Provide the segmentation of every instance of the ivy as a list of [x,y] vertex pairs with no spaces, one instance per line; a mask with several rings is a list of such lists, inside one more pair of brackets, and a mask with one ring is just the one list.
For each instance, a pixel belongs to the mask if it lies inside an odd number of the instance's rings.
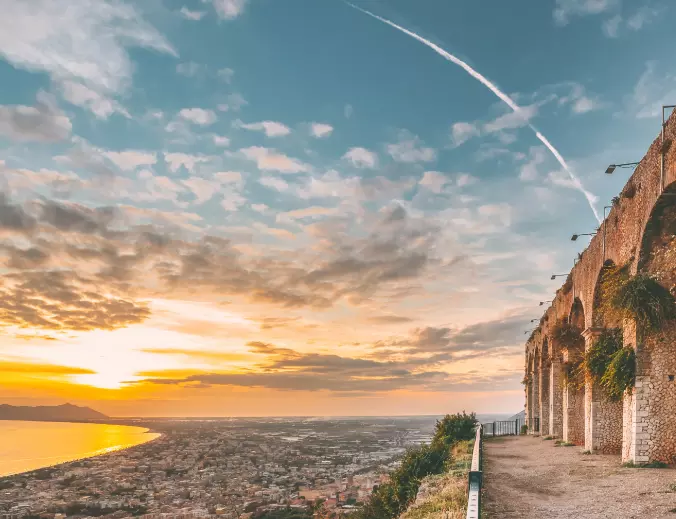
[[561,345],[567,348],[573,348],[577,346],[582,346],[584,342],[580,329],[570,323],[565,318],[557,322],[552,331],[552,338],[555,340]]
[[600,382],[608,367],[614,354],[618,352],[623,346],[623,338],[622,331],[618,329],[608,329],[603,331],[591,347],[585,352],[584,365],[585,371],[590,378],[596,382]]
[[563,380],[564,386],[579,390],[583,388],[585,384],[584,369],[584,360],[582,357],[578,357],[565,363],[563,373]]
[[605,389],[610,399],[616,401],[621,400],[625,392],[635,386],[636,359],[634,348],[627,347],[623,347],[613,355],[601,379],[601,384]]
[[624,318],[633,318],[639,330],[643,332],[655,332],[662,328],[665,322],[676,317],[676,302],[673,295],[653,278],[644,273],[640,273],[623,283],[611,296],[610,302],[613,308]]

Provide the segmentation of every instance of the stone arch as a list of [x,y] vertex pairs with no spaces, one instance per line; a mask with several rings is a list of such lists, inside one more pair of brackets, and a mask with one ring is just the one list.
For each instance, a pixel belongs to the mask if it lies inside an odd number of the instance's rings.
[[[623,402],[611,400],[602,386],[587,375],[585,382],[585,449],[608,454],[618,454],[622,453],[624,419]],[[614,260],[606,260],[599,271],[594,288],[592,308],[592,327],[585,330],[585,352],[590,349],[603,331],[610,328],[622,328],[622,322],[603,311],[603,302],[606,296],[604,292],[604,280],[616,266]]]
[[608,259],[603,264],[596,278],[593,295],[592,308],[592,320],[591,318],[592,327],[598,328],[609,327],[620,327],[621,323],[615,321],[607,315],[604,315],[603,308],[603,302],[605,295],[603,285],[605,278],[610,274],[612,270],[616,268],[614,260]]
[[550,410],[551,394],[551,371],[550,342],[548,337],[544,336],[540,348],[540,379],[539,383],[540,393],[540,433],[543,435],[550,435],[551,409]]
[[[582,363],[584,355],[584,342],[582,338],[578,344],[570,344],[565,347],[563,353],[563,360],[564,382],[562,386],[562,422],[563,440],[582,446],[585,442],[585,399],[584,376],[582,369]],[[584,306],[581,298],[575,297],[568,316],[568,323],[582,333],[586,326],[586,319]]]
[[[667,323],[659,332],[640,336],[631,324],[624,327],[625,344],[635,347],[637,360],[636,385],[632,394],[625,397],[625,439],[622,458],[639,462],[650,461],[676,462],[676,438],[673,433],[676,428],[676,334],[676,318]],[[638,258],[636,264],[637,274],[649,274],[673,294],[676,294],[676,182],[673,182],[660,196],[653,207],[642,233]]]

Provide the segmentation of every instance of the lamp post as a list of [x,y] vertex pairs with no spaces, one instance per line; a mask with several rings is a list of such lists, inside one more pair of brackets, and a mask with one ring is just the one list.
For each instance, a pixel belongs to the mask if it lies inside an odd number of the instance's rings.
[[661,139],[661,145],[660,178],[660,189],[659,193],[661,194],[664,188],[664,178],[665,156],[666,152],[671,144],[671,140],[665,141],[665,131],[666,121],[665,110],[672,109],[676,108],[676,105],[662,105],[662,116]]
[[593,236],[597,234],[596,232],[592,232],[594,233],[589,233],[573,234],[571,238],[571,241],[577,241],[577,239],[581,236]]
[[558,277],[565,277],[569,275],[567,274],[552,274],[550,279],[553,280],[554,280]]
[[541,301],[539,304],[539,306],[543,306],[543,305],[548,303],[552,303],[554,301]]
[[605,172],[607,174],[611,174],[618,168],[634,168],[640,164],[640,162],[630,162],[632,163],[614,164],[609,165]]

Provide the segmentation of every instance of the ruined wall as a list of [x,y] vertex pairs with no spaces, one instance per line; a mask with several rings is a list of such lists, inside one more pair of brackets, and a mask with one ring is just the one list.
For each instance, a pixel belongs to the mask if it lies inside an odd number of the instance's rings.
[[[609,260],[618,266],[629,265],[631,274],[647,272],[676,294],[676,146],[665,147],[664,178],[660,174],[662,140],[658,136],[628,181],[599,231],[581,257],[566,282],[557,292],[554,300],[526,345],[526,356],[542,351],[543,341],[551,340],[552,330],[558,320],[570,318],[575,297],[584,308],[583,328],[588,330],[601,323],[593,305],[599,276],[605,262]],[[656,460],[676,462],[676,323],[671,323],[656,336],[638,337],[625,333],[625,345],[636,348],[638,365],[636,387],[619,403],[608,402],[591,386],[579,392],[564,387],[561,396],[563,437],[570,441],[579,441],[578,430],[574,422],[579,418],[580,402],[584,400],[585,434],[591,443],[603,446],[603,450],[621,451],[623,458],[639,462]],[[676,115],[672,115],[665,127],[665,141],[676,141]],[[554,405],[550,391],[549,424],[554,423]],[[553,358],[560,353],[553,347],[550,354]],[[530,392],[528,396],[533,399],[541,397]],[[537,401],[534,413],[540,408]]]

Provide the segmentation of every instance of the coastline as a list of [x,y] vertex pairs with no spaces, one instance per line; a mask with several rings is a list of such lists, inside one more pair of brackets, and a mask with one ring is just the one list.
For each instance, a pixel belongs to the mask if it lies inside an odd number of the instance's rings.
[[[138,443],[135,443],[124,446],[115,446],[105,447],[85,453],[71,459],[61,460],[57,462],[43,465],[39,467],[28,470],[22,470],[5,474],[0,474],[0,481],[6,478],[10,478],[22,476],[30,476],[34,473],[47,469],[52,469],[59,466],[114,454],[148,444],[157,440],[164,436],[165,434],[145,426],[131,425],[117,423],[85,421],[70,421],[63,420],[59,421],[49,420],[10,420],[2,419],[0,422],[23,422],[38,423],[77,424],[102,425],[116,427],[127,427],[135,429],[139,429],[138,433],[144,435],[151,435],[153,436]],[[35,460],[57,458],[61,456],[53,456],[38,458],[31,458]],[[0,465],[2,464],[2,460],[0,460]]]

